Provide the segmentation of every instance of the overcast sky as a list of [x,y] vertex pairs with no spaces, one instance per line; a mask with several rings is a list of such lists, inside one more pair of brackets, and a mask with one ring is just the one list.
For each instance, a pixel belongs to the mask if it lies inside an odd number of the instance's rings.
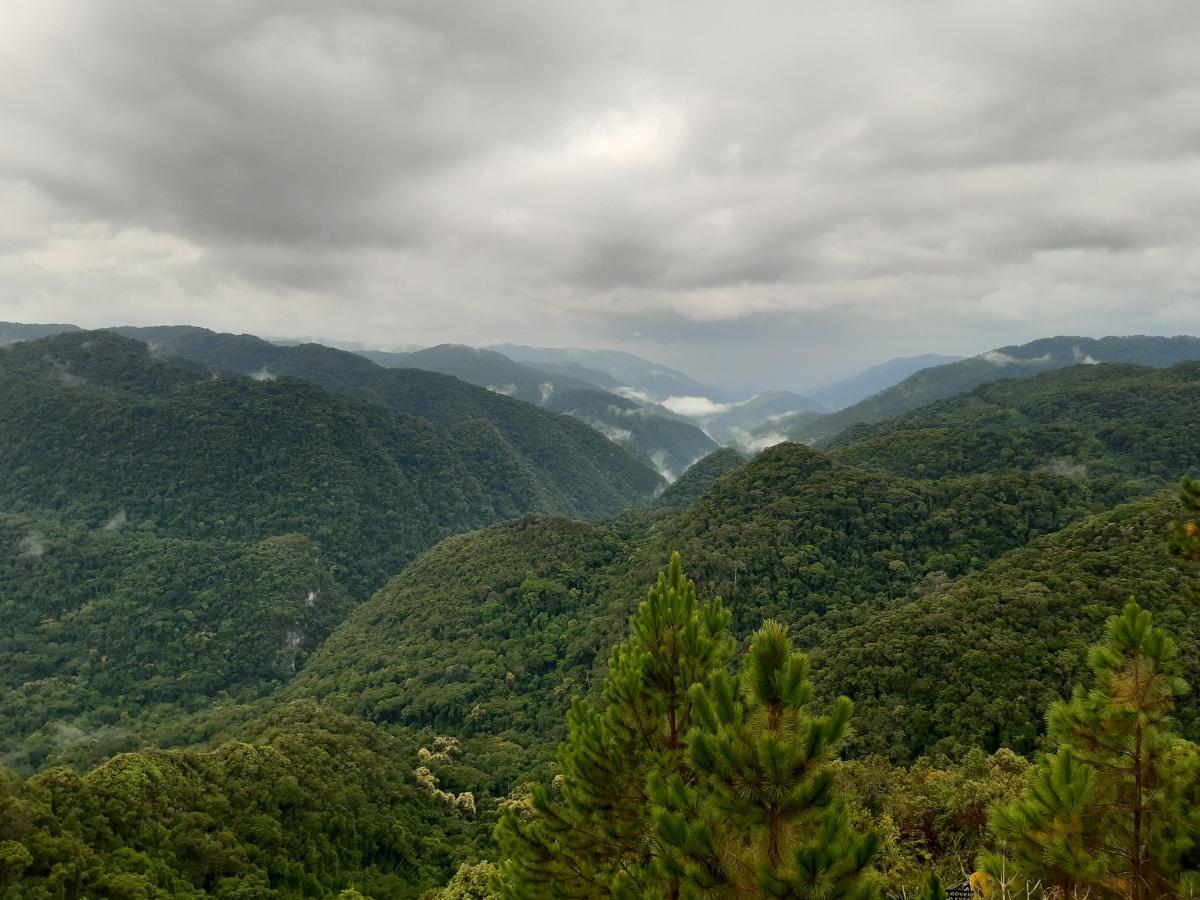
[[107,0],[4,0],[0,12],[0,319],[104,325],[184,322],[278,336],[313,336],[378,345],[511,342],[631,349],[720,384],[803,387],[899,354],[972,352],[1055,333],[1200,333],[1200,5],[1195,0],[706,2],[445,0],[430,3]]

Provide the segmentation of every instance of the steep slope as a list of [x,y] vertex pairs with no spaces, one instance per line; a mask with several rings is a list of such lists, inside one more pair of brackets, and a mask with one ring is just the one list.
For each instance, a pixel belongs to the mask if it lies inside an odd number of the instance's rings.
[[1003,347],[959,362],[923,369],[896,385],[824,418],[797,423],[785,431],[791,439],[805,443],[820,443],[834,437],[854,424],[882,422],[936,401],[962,395],[982,384],[1003,379],[1026,378],[1056,369],[1101,362],[1128,363],[1163,368],[1187,361],[1200,360],[1200,338],[1183,336],[1171,337],[1131,336],[1096,339],[1079,337],[1057,337],[1038,340],[1024,345]]
[[935,354],[931,353],[912,357],[898,357],[870,367],[853,376],[807,391],[807,395],[831,410],[836,411],[847,407],[896,384],[922,369],[959,362],[964,357]]
[[497,352],[456,345],[443,345],[411,353],[363,353],[369,358],[389,367],[417,368],[448,374],[498,393],[581,420],[608,438],[650,461],[657,471],[670,478],[716,447],[715,443],[696,426],[660,407],[639,402],[601,390],[581,379],[550,375],[537,369],[514,362]]
[[535,368],[518,363],[498,352],[461,345],[444,344],[408,353],[365,351],[362,355],[387,368],[416,368],[451,375],[465,381],[534,405],[544,406],[555,393],[571,390],[594,390],[594,386],[585,380],[561,376],[552,376]]
[[326,642],[284,694],[316,697],[346,712],[399,727],[427,727],[466,738],[489,790],[502,790],[529,767],[548,761],[570,695],[588,691],[628,616],[674,548],[680,549],[702,593],[724,595],[741,636],[770,616],[789,623],[804,646],[818,645],[830,635],[903,598],[931,573],[965,574],[1038,535],[1051,532],[1095,509],[1086,487],[1058,476],[1026,473],[952,480],[936,485],[843,466],[818,451],[785,443],[722,476],[695,504],[649,521],[590,525],[553,520],[523,521],[453,538],[421,557],[360,608]]
[[[442,536],[533,511],[603,516],[647,496],[661,483],[656,473],[584,425],[435,374],[413,371],[414,377],[380,378],[375,400],[337,396],[300,381],[215,378],[200,370],[181,369],[151,357],[144,345],[104,332],[82,332],[0,350],[0,416],[7,425],[0,437],[0,508],[41,508],[96,527],[123,510],[131,523],[168,537],[247,539],[293,532],[311,535],[340,568],[345,584],[360,595]],[[395,415],[395,408],[413,409],[414,416]]]
[[634,451],[648,459],[660,474],[671,481],[696,461],[716,449],[717,444],[699,428],[681,419],[658,414],[658,407],[650,406],[613,394],[594,390],[573,390],[553,393],[545,405],[547,409],[574,417],[588,424],[613,441]]
[[[603,516],[644,501],[663,485],[648,461],[615,444],[584,424],[440,373],[417,369],[386,369],[357,354],[315,344],[282,347],[248,335],[219,334],[202,329],[168,326],[150,329],[122,328],[120,333],[148,342],[159,352],[187,359],[214,371],[244,374],[265,380],[285,376],[312,382],[329,390],[375,401],[404,416],[420,417],[440,429],[459,427],[466,423],[487,420],[542,482],[542,490],[551,500],[550,510],[574,515]],[[529,506],[517,512],[535,511],[544,507]]]
[[350,596],[335,582],[312,540],[293,534],[252,543],[168,539],[120,529],[126,518],[119,513],[101,530],[62,525],[42,517],[0,516],[0,616],[6,624],[0,635],[0,756],[8,766],[29,770],[53,761],[92,759],[141,746],[152,727],[202,708],[218,697],[246,700],[261,696],[290,677],[351,608]]
[[603,663],[628,603],[612,604],[614,584],[628,562],[629,542],[614,527],[556,519],[517,521],[448,540],[418,559],[362,606],[336,631],[284,693],[284,697],[313,697],[345,712],[390,725],[427,728],[462,736],[486,735],[489,739],[473,749],[493,772],[487,787],[502,793],[523,770],[526,759],[521,747],[533,747],[535,759],[548,759],[548,751],[563,734],[563,711],[572,694],[588,692],[594,669]]
[[746,459],[734,449],[726,447],[717,450],[695,463],[684,472],[681,477],[670,486],[657,498],[655,505],[662,507],[685,507],[696,501],[708,491],[716,480],[729,472],[746,464]]
[[[877,752],[902,760],[936,750],[955,752],[971,746],[1032,751],[1045,724],[1044,713],[1049,701],[1066,694],[1084,676],[1087,648],[1102,633],[1104,618],[1118,612],[1131,595],[1154,613],[1155,622],[1171,630],[1185,649],[1200,642],[1200,626],[1193,604],[1185,599],[1184,586],[1195,581],[1195,566],[1172,558],[1165,551],[1167,528],[1178,508],[1174,494],[1163,494],[1098,515],[1002,557],[982,571],[950,584],[937,577],[915,588],[913,599],[878,612],[862,625],[841,632],[815,654],[814,665],[827,691],[843,691],[856,699],[856,748],[862,752]],[[1194,729],[1198,711],[1195,697],[1188,697],[1180,713],[1186,729]],[[1200,677],[1200,661],[1192,651],[1183,653],[1186,677],[1194,684]]]
[[1052,469],[1079,478],[1133,481],[1138,491],[1176,482],[1183,475],[1200,470],[1200,448],[1187,426],[1200,420],[1200,363],[1185,363],[1165,370],[1110,364],[1063,369],[1024,380],[996,382],[982,386],[966,396],[940,402],[881,424],[855,426],[829,442],[839,459],[853,465],[878,466],[899,474],[930,478],[1017,469]]

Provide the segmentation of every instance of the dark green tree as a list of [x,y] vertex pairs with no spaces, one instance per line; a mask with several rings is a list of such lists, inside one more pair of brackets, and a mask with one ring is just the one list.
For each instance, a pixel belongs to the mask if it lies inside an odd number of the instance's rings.
[[1088,655],[1095,682],[1089,691],[1077,686],[1071,701],[1054,704],[1049,713],[1049,737],[1058,748],[1032,771],[1026,795],[1016,803],[993,809],[991,826],[1004,852],[982,858],[980,865],[992,893],[1002,897],[1011,884],[1040,883],[1043,889],[1057,888],[1069,896],[1082,892],[1093,898],[1129,898],[1133,900],[1185,896],[1200,886],[1186,859],[1200,839],[1200,816],[1195,802],[1200,764],[1196,746],[1176,735],[1170,717],[1177,698],[1188,689],[1179,674],[1176,643],[1161,629],[1153,627],[1150,613],[1131,600],[1122,613],[1109,618],[1106,637]]
[[620,889],[641,896],[670,896],[672,885],[662,885],[654,859],[661,854],[647,786],[651,774],[678,774],[686,769],[685,736],[693,724],[692,688],[726,665],[734,646],[728,634],[729,615],[719,599],[699,604],[693,582],[684,576],[678,552],[630,621],[630,636],[613,650],[603,693],[603,712],[576,697],[568,716],[568,739],[560,749],[557,790],[535,787],[528,818],[508,811],[497,826],[496,837],[506,859],[497,882],[503,897],[531,900],[538,898],[605,897]]
[[826,716],[814,713],[807,657],[793,651],[785,626],[769,620],[752,637],[744,674],[738,678],[720,670],[692,690],[695,725],[688,737],[691,784],[683,774],[655,776],[651,786],[658,804],[659,837],[667,851],[659,865],[670,882],[681,885],[680,897],[717,897],[857,898],[875,896],[875,887],[869,868],[878,843],[877,834],[856,834],[835,794],[831,761],[847,731],[853,708],[848,698],[839,698]]

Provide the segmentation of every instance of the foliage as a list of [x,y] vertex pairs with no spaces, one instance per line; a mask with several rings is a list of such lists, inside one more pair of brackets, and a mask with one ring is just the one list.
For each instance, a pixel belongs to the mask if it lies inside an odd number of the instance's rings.
[[769,620],[752,636],[744,675],[739,678],[719,669],[691,689],[695,726],[687,736],[689,771],[656,772],[651,778],[660,836],[665,851],[659,865],[669,884],[679,887],[668,895],[695,898],[714,897],[868,898],[876,894],[868,869],[878,845],[877,833],[858,834],[834,794],[834,776],[829,763],[845,735],[854,707],[846,697],[839,698],[826,715],[814,715],[807,657],[794,653],[784,625]]
[[630,621],[630,637],[613,649],[604,688],[604,710],[597,711],[581,698],[574,698],[568,720],[568,737],[558,753],[560,774],[555,794],[538,785],[532,796],[532,815],[525,819],[508,809],[497,826],[496,837],[505,856],[500,881],[502,897],[528,898],[600,895],[638,885],[643,896],[659,883],[654,835],[657,829],[647,788],[650,775],[675,772],[685,767],[685,737],[693,721],[691,688],[727,662],[733,647],[726,631],[730,620],[719,599],[700,604],[693,583],[684,576],[677,553]]
[[477,825],[431,798],[407,775],[410,747],[362,722],[329,713],[311,703],[288,706],[258,726],[261,734],[249,742],[231,742],[209,752],[151,750],[118,756],[86,774],[52,768],[24,782],[5,776],[0,782],[0,841],[8,879],[3,895],[12,900],[40,900],[51,897],[166,898],[170,897],[273,898],[327,897],[349,888],[374,897],[414,897],[451,875],[453,858]]
[[1189,859],[1200,838],[1200,819],[1195,802],[1200,798],[1200,748],[1178,737],[1170,720],[1176,698],[1187,692],[1187,683],[1180,677],[1176,644],[1162,629],[1153,627],[1150,614],[1131,600],[1122,613],[1109,618],[1106,637],[1088,655],[1095,683],[1089,691],[1077,686],[1071,700],[1057,703],[1049,710],[1049,736],[1058,749],[1031,771],[1027,792],[1018,802],[995,809],[991,825],[1007,858],[985,857],[981,867],[997,887],[1003,878],[1023,878],[1063,892],[1083,890],[1090,896],[1143,900],[1172,896],[1200,888],[1200,876]]
[[689,506],[705,494],[718,478],[746,464],[746,459],[736,450],[726,447],[714,451],[688,467],[678,479],[663,491],[656,501],[656,506],[672,508]]
[[0,516],[0,616],[7,625],[0,634],[0,749],[8,766],[28,771],[52,761],[93,762],[105,755],[140,747],[154,726],[197,710],[219,697],[245,700],[264,695],[294,674],[312,651],[342,620],[352,604],[309,539],[292,534],[252,543],[168,539],[137,532],[64,526],[44,518]]
[[910,477],[937,478],[1004,471],[1044,469],[1092,481],[1118,498],[1149,486],[1162,487],[1200,465],[1200,447],[1179,424],[1200,418],[1200,364],[1190,363],[1163,370],[1117,365],[1083,366],[1060,370],[1025,381],[1002,381],[982,386],[965,397],[944,401],[879,425],[852,428],[831,442],[839,459],[852,465],[875,466]]
[[[1188,565],[1164,552],[1162,539],[1175,515],[1173,496],[1163,495],[1106,512],[1010,553],[980,572],[950,583],[936,577],[918,586],[915,597],[873,613],[861,624],[834,633],[826,645],[813,650],[822,688],[855,697],[858,712],[854,750],[882,754],[903,762],[934,751],[958,755],[977,745],[991,751],[1005,746],[1026,754],[1034,750],[1044,726],[1042,711],[1086,672],[1087,648],[1110,615],[1121,608],[1128,597],[1136,593],[1158,618],[1191,646],[1200,641],[1200,625],[1191,606],[1179,594],[1194,576]],[[1189,729],[1196,722],[1197,704],[1188,697],[1178,712]],[[1190,653],[1183,659],[1189,677],[1200,676],[1200,660]]]

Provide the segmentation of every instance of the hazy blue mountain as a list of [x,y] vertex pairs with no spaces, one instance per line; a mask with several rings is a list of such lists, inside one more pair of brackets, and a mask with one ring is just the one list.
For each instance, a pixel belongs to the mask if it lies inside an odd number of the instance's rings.
[[788,391],[779,390],[761,393],[747,400],[733,403],[715,403],[706,398],[677,398],[667,403],[674,411],[687,415],[718,442],[738,445],[746,449],[760,449],[766,443],[753,437],[777,434],[779,421],[793,422],[796,415],[823,413],[824,407],[807,397]]
[[920,370],[897,384],[849,407],[819,419],[783,424],[789,438],[801,443],[817,444],[832,438],[853,424],[882,422],[936,401],[965,394],[981,384],[1004,379],[1026,378],[1059,368],[1103,362],[1121,362],[1162,368],[1186,361],[1200,360],[1200,338],[1185,336],[1170,337],[1138,336],[1093,338],[1060,336],[1034,341],[1024,345],[1003,347],[957,362]]
[[[534,366],[575,364],[584,369],[596,370],[617,381],[619,387],[631,388],[645,395],[644,399],[659,401],[671,396],[701,396],[716,400],[731,400],[726,392],[698,381],[674,369],[623,351],[546,348],[509,344],[503,344],[487,348],[497,351],[514,360]],[[613,385],[601,384],[606,388]]]
[[78,326],[70,324],[28,324],[5,322],[0,322],[0,346],[6,345],[22,341],[33,340],[61,333],[81,330]]
[[944,365],[959,361],[964,357],[929,353],[911,357],[898,357],[870,367],[855,375],[808,391],[806,394],[832,411],[837,411],[894,385],[916,372],[929,367]]
[[583,421],[610,439],[646,457],[660,473],[671,479],[717,446],[696,424],[661,407],[626,398],[598,388],[584,379],[550,373],[513,361],[499,352],[460,345],[440,345],[411,353],[363,353],[369,358],[389,367],[412,367],[448,374],[488,389]]

